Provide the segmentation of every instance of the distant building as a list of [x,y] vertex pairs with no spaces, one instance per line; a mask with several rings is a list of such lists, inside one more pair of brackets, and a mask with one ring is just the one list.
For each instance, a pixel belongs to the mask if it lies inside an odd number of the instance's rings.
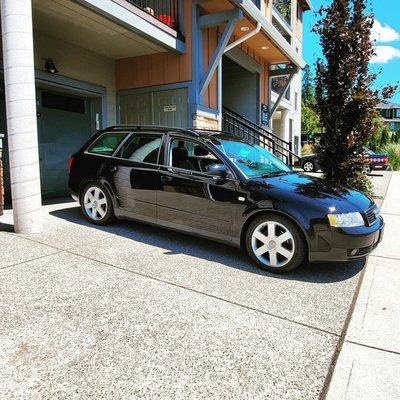
[[397,132],[400,128],[400,104],[388,103],[380,103],[377,108],[379,111],[384,122],[388,125],[389,129],[393,132]]

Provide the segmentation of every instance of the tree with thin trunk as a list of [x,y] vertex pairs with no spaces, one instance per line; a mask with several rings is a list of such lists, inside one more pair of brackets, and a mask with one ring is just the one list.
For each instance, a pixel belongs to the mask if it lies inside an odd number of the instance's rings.
[[[377,129],[377,115],[376,107],[380,101],[380,93],[372,88],[376,75],[369,72],[369,63],[374,53],[374,47],[371,37],[371,30],[375,19],[371,13],[367,13],[365,0],[333,0],[330,6],[320,8],[319,13],[321,18],[314,27],[314,31],[320,35],[320,43],[322,47],[323,57],[316,61],[316,86],[315,90],[316,104],[315,108],[320,117],[321,124],[324,128],[321,138],[316,148],[317,155],[326,180],[335,187],[352,187],[364,191],[370,191],[370,181],[363,173],[365,166],[363,148]],[[394,91],[386,87],[382,92],[385,97]]]

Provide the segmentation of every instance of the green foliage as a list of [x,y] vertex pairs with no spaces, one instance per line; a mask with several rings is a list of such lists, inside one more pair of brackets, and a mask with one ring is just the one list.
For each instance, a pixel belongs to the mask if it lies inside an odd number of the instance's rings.
[[389,164],[392,170],[400,170],[400,143],[391,143],[386,145],[384,149],[383,149],[386,154],[387,152],[389,159]]
[[368,147],[372,149],[374,151],[379,151],[381,150],[390,142],[396,137],[396,134],[392,135],[391,134],[387,124],[379,122],[378,126],[375,132],[371,138],[368,144]]
[[307,65],[304,70],[303,74],[302,83],[302,100],[306,103],[311,104],[315,104],[315,91],[314,78],[311,73],[311,71],[309,65]]
[[374,53],[374,48],[370,38],[374,20],[372,15],[366,14],[366,0],[333,0],[331,5],[318,11],[321,18],[314,28],[319,35],[323,53],[324,59],[318,59],[316,65],[316,110],[320,117],[322,126],[325,128],[316,149],[323,173],[328,182],[335,187],[352,187],[367,192],[371,190],[370,182],[363,172],[366,166],[362,151],[363,147],[368,143],[377,129],[376,120],[378,116],[376,109],[379,99],[378,94],[371,88],[376,76],[369,73],[369,62]]
[[312,105],[302,100],[301,128],[301,135],[306,135],[311,138],[319,129],[320,123],[319,117]]

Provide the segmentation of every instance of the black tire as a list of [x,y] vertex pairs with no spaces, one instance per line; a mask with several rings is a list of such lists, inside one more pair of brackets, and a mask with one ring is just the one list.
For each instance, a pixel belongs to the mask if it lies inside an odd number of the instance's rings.
[[[310,160],[306,160],[308,161],[304,161],[302,165],[302,169],[306,172],[315,172],[316,170],[316,166],[314,162]],[[307,167],[308,164],[310,167],[306,169],[305,166]]]
[[[90,222],[96,225],[108,225],[115,221],[115,216],[113,207],[113,203],[110,195],[108,191],[105,186],[98,182],[90,182],[83,187],[80,194],[80,203],[82,212],[85,218]],[[98,212],[96,212],[96,219],[91,215],[85,206],[85,195],[90,191],[97,188],[101,193],[99,197],[101,201],[105,200],[106,207],[102,207],[104,214],[103,216]]]
[[[300,266],[306,259],[308,250],[306,241],[302,233],[297,225],[289,219],[279,215],[272,214],[270,215],[264,215],[256,218],[251,222],[246,231],[245,242],[246,250],[251,259],[255,262],[258,267],[266,271],[276,273],[282,273],[294,270]],[[290,249],[293,253],[292,258],[285,264],[281,266],[272,266],[265,263],[260,260],[255,253],[252,246],[253,240],[253,234],[259,226],[264,224],[270,221],[273,224],[279,224],[276,228],[281,229],[280,225],[284,227],[291,234],[292,238],[284,242],[283,245]],[[278,257],[282,257],[279,253]]]

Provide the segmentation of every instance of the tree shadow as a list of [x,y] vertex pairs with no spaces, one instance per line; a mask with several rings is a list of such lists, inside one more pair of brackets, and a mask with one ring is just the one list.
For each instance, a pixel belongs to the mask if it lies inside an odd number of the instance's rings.
[[300,281],[318,283],[333,283],[347,280],[358,274],[365,267],[365,259],[342,263],[305,263],[296,270],[282,275],[274,274],[263,271],[256,267],[240,249],[221,243],[162,228],[131,221],[119,221],[109,226],[96,226],[87,221],[82,215],[79,207],[51,210],[50,215],[77,225],[98,229],[104,232],[163,249],[165,254],[172,256],[179,254],[184,254],[224,265],[230,268],[238,269],[249,273],[261,275],[276,279]]

